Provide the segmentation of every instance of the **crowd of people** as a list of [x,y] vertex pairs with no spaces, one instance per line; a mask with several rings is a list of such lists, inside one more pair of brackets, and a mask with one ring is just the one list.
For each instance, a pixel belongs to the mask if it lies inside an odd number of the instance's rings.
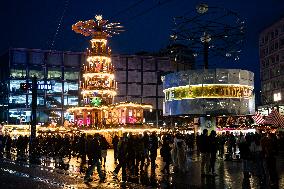
[[[151,133],[145,132],[141,134],[125,133],[122,136],[114,135],[111,142],[107,140],[104,136],[99,134],[89,135],[84,134],[71,135],[67,134],[59,135],[39,135],[33,142],[34,151],[37,157],[51,157],[58,160],[57,164],[59,165],[63,158],[71,159],[73,157],[81,160],[81,162],[89,165],[85,173],[85,182],[90,182],[94,170],[96,167],[101,181],[104,181],[106,176],[102,168],[106,166],[107,149],[114,148],[114,159],[116,166],[112,173],[113,177],[116,178],[121,169],[122,175],[122,181],[126,181],[129,176],[137,176],[146,171],[149,167],[153,172],[157,167],[156,160],[159,151],[164,164],[161,170],[164,174],[171,174],[170,164],[175,172],[179,172],[184,175],[188,170],[189,160],[189,155],[196,151],[201,160],[201,177],[217,175],[215,168],[216,160],[237,160],[242,159],[244,177],[250,177],[254,172],[262,179],[268,179],[272,185],[276,182],[277,175],[275,175],[276,163],[275,157],[278,152],[278,146],[283,144],[283,134],[277,138],[275,134],[270,133],[266,134],[248,133],[245,135],[241,133],[237,136],[232,133],[226,133],[218,134],[213,130],[209,133],[208,129],[204,129],[201,135],[197,134],[165,133],[158,134],[155,132]],[[13,140],[9,135],[1,136],[0,151],[1,155],[5,154],[10,159],[12,150],[18,159],[24,159],[28,157],[29,145],[29,137],[23,135]]]

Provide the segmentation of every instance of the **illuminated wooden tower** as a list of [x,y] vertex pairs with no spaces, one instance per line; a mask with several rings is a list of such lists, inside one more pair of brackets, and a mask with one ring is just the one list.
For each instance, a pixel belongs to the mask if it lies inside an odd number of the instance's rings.
[[118,34],[122,31],[120,23],[110,23],[106,20],[103,20],[101,15],[96,15],[94,20],[80,21],[73,25],[72,26],[72,30],[82,35],[91,37],[90,46],[87,50],[86,55],[86,61],[82,67],[82,77],[80,81],[80,87],[83,100],[83,106],[70,108],[67,111],[74,114],[74,121],[76,125],[82,125],[93,126],[97,128],[103,128],[101,127],[123,124],[143,124],[143,109],[152,109],[152,105],[139,104],[128,102],[113,104],[113,99],[116,94],[117,86],[114,76],[114,68],[111,61],[111,50],[107,44],[107,38],[115,34]]
[[93,106],[110,105],[113,101],[113,99],[116,94],[116,90],[117,86],[114,77],[114,68],[111,62],[111,50],[107,44],[107,38],[111,36],[111,34],[118,34],[122,26],[119,25],[119,23],[111,23],[107,24],[107,20],[103,20],[101,15],[97,15],[94,20],[89,20],[84,22],[80,21],[73,25],[72,29],[77,33],[83,34],[85,36],[91,36],[92,38],[90,41],[90,48],[88,48],[86,54],[87,58],[85,63],[82,68],[82,79],[80,82],[81,93],[84,101],[83,104],[88,107]]

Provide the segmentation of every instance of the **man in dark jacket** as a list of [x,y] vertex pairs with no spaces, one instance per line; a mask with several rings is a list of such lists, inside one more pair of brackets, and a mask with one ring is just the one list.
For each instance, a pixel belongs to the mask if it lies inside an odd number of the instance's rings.
[[92,159],[92,163],[90,167],[87,169],[86,174],[84,178],[84,182],[87,183],[92,181],[91,176],[96,166],[100,178],[100,182],[103,182],[105,180],[105,176],[102,174],[101,167],[100,159],[101,157],[101,150],[98,138],[96,137],[95,136],[93,140],[87,140],[92,144],[88,144],[88,146],[92,146],[95,150],[93,154],[91,155],[90,153],[90,158]]
[[215,176],[216,175],[215,170],[216,155],[217,151],[217,145],[216,132],[213,130],[212,130],[209,137],[210,141],[210,168],[211,174]]
[[200,149],[199,149],[201,153],[201,175],[204,176],[209,174],[210,164],[210,140],[208,134],[208,130],[204,128],[203,133],[200,137]]
[[119,139],[117,135],[116,134],[112,140],[112,142],[114,150],[114,161],[117,162],[118,154],[118,148],[117,150]]
[[157,157],[158,141],[158,139],[156,135],[156,132],[153,132],[150,137],[150,154],[151,166],[151,170],[155,170],[156,164],[155,162]]
[[164,140],[164,141],[161,148],[160,153],[163,159],[163,162],[165,162],[165,165],[162,171],[163,172],[165,173],[166,170],[167,174],[169,174],[169,166],[171,162],[171,147],[169,146],[169,142],[168,140]]
[[127,147],[128,143],[126,134],[124,132],[124,136],[119,140],[118,147],[118,156],[119,164],[118,164],[113,172],[113,174],[116,178],[117,176],[117,175],[120,170],[121,167],[122,169],[122,181],[126,181],[126,159],[128,158],[128,154]]

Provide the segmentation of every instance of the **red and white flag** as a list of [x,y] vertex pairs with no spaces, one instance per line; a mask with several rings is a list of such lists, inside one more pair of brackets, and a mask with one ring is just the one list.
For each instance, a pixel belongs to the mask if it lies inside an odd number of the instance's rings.
[[264,117],[258,112],[257,111],[253,117],[252,115],[252,117],[255,122],[255,123],[260,124],[262,124],[266,121],[262,118]]
[[273,109],[270,114],[266,117],[265,122],[266,124],[270,124],[281,127],[284,127],[284,117],[281,115],[280,114],[277,110]]

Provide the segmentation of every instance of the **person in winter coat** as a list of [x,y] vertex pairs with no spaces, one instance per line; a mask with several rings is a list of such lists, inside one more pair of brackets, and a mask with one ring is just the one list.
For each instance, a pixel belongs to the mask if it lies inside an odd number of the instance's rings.
[[86,154],[88,158],[88,164],[91,165],[93,161],[93,157],[96,152],[96,150],[93,145],[94,145],[93,139],[92,135],[88,135],[86,141]]
[[201,153],[201,176],[204,176],[209,174],[210,170],[210,140],[208,134],[208,130],[206,129],[204,129],[202,134],[199,139],[200,141],[200,147],[199,149]]
[[177,160],[178,170],[182,172],[183,173],[185,173],[187,170],[187,162],[186,149],[186,145],[183,139],[179,138],[179,141],[177,143]]
[[114,151],[114,161],[117,162],[118,152],[117,146],[118,146],[119,139],[117,135],[115,135],[112,141],[112,143]]
[[213,130],[212,130],[209,136],[210,138],[210,174],[215,175],[216,175],[215,170],[216,155],[218,146],[217,146],[218,144],[217,143],[216,132]]
[[80,136],[78,144],[79,157],[80,157],[82,162],[85,163],[86,161],[86,137],[84,136],[86,136],[84,133]]
[[155,170],[156,164],[155,162],[157,157],[158,141],[158,139],[156,135],[156,132],[153,132],[150,137],[150,154],[151,166],[151,170]]
[[128,146],[128,142],[126,134],[124,133],[123,137],[120,138],[118,145],[118,159],[119,163],[118,164],[113,172],[113,176],[114,174],[115,178],[122,167],[122,181],[126,182],[126,166],[128,155],[128,150],[127,152]]
[[144,147],[145,149],[144,145],[143,138],[142,134],[139,134],[136,140],[136,144],[135,147],[136,151],[135,155],[136,157],[135,170],[135,174],[138,174],[139,168],[139,164],[140,166],[140,171],[143,171],[145,157],[144,156]]
[[239,143],[240,157],[243,161],[243,171],[244,177],[249,177],[250,175],[251,157],[251,153],[249,148],[250,144],[248,138],[245,138],[243,135],[242,138],[241,138]]
[[107,150],[109,148],[109,144],[104,136],[100,136],[101,153],[102,160],[101,161],[103,166],[105,167],[106,164]]
[[164,140],[164,141],[160,150],[161,157],[163,158],[163,162],[165,162],[165,165],[162,171],[163,173],[167,172],[168,175],[169,173],[169,166],[172,160],[170,159],[172,159],[171,156],[171,148],[169,144],[169,141],[168,140]]
[[87,169],[86,174],[84,178],[84,182],[87,183],[92,181],[91,176],[96,166],[100,178],[100,182],[103,182],[105,180],[105,176],[102,174],[101,167],[100,159],[101,157],[101,149],[100,144],[98,138],[99,137],[94,137],[94,139],[92,140],[88,140],[88,146],[92,146],[94,150],[95,149],[92,154],[89,154],[91,159],[92,159],[92,163],[90,167]]

